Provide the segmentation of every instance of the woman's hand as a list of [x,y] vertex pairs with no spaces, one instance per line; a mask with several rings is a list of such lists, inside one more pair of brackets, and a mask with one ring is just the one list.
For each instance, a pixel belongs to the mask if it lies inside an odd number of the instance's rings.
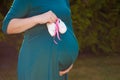
[[56,22],[57,18],[57,16],[51,11],[47,11],[49,12],[45,12],[45,13],[30,17],[26,18],[15,18],[10,21],[7,29],[7,34],[12,34],[21,33],[33,27],[37,24],[41,24],[50,23]]
[[63,71],[61,71],[60,70],[59,75],[62,76],[67,73],[72,69],[73,65],[73,63],[69,68]]
[[47,11],[49,12],[46,12],[42,14],[35,16],[35,18],[36,22],[40,24],[51,23],[56,22],[57,18],[57,16],[51,11]]

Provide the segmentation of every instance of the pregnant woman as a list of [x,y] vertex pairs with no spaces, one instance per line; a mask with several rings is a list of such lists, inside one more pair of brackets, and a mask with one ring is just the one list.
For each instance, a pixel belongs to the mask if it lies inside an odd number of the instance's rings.
[[[3,22],[2,29],[5,34],[15,34],[24,32],[24,37],[21,48],[20,49],[18,60],[18,80],[68,80],[68,73],[75,61],[78,55],[79,48],[77,40],[74,34],[72,26],[71,13],[69,2],[69,0],[14,0],[12,5]],[[59,34],[58,32],[57,36],[59,36],[61,40],[60,40],[56,37],[51,36],[48,31],[48,27],[47,24],[53,23],[57,23],[55,22],[59,19],[61,20],[65,23],[67,30],[64,34]]]

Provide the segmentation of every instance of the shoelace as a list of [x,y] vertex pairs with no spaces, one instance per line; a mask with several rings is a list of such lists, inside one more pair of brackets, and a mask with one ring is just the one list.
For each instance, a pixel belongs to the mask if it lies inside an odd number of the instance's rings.
[[55,24],[56,24],[55,32],[54,37],[54,43],[57,44],[58,44],[55,39],[57,36],[58,40],[62,40],[60,38],[59,29],[59,24],[58,26],[59,22],[59,19],[57,19]]

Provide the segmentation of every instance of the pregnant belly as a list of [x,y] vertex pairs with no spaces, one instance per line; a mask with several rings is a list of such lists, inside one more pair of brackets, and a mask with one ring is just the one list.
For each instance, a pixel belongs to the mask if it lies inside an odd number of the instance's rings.
[[[56,50],[56,46],[58,48],[57,51],[58,56],[59,68],[61,70],[67,69],[71,64],[73,64],[76,59],[78,55],[79,48],[77,40],[73,32],[68,29],[66,33],[62,34],[60,34],[61,41],[60,41],[56,39],[56,40],[58,44],[55,44],[53,41],[53,39],[49,34],[46,28],[47,27],[39,27],[41,28],[34,31],[30,34],[28,35],[30,36],[26,37],[28,39],[26,39],[28,44],[27,46],[29,49],[29,51],[31,54],[36,52],[36,54],[40,55],[40,56],[44,54],[44,55],[48,55],[48,51],[50,53],[52,51],[51,49],[51,45],[54,45],[52,46],[54,51],[55,48]],[[50,47],[50,51],[47,50],[49,50]]]
[[60,70],[64,70],[68,68],[71,64],[73,64],[76,59],[78,55],[79,48],[77,40],[74,34],[74,33],[69,30],[68,29],[66,33],[61,35],[61,39],[62,39],[58,45],[59,45],[59,62]]

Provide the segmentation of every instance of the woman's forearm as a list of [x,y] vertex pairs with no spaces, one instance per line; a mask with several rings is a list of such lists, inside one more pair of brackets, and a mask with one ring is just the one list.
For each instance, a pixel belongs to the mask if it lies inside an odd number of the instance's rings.
[[48,11],[48,12],[42,14],[27,18],[15,18],[10,21],[8,25],[7,32],[8,34],[12,34],[21,33],[33,27],[37,24],[42,24],[55,22],[57,18],[57,17],[52,11]]
[[10,21],[8,25],[7,33],[10,34],[21,33],[31,28],[38,23],[37,22],[35,19],[35,17],[28,17],[30,18],[25,18],[21,19],[15,18]]

